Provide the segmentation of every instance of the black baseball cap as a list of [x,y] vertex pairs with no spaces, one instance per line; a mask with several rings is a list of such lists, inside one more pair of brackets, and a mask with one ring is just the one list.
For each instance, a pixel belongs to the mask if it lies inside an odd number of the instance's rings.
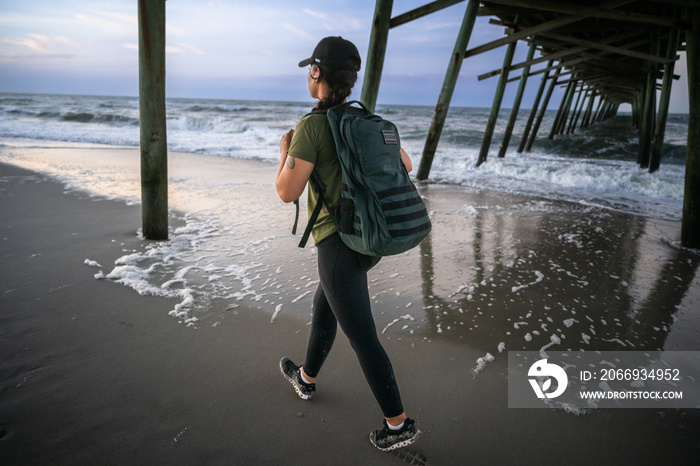
[[319,64],[319,63],[334,69],[338,69],[354,71],[359,71],[361,66],[361,59],[358,51],[355,45],[351,42],[340,37],[326,37],[320,41],[314,50],[311,57],[300,62],[298,67],[304,67],[314,63]]

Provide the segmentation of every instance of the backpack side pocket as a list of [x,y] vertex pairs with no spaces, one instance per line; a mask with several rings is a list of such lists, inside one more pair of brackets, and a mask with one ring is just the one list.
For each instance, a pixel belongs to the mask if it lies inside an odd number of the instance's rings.
[[358,232],[354,226],[353,226],[355,214],[355,206],[352,199],[341,197],[339,205],[336,212],[336,226],[339,232],[350,235],[357,235]]

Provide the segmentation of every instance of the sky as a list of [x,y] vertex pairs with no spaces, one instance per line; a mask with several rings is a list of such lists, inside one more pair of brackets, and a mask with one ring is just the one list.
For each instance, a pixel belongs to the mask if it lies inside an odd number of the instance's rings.
[[[367,53],[375,0],[328,0],[321,2],[290,0],[166,0],[166,96],[171,97],[309,102],[305,69],[298,68],[298,62],[310,56],[320,38],[339,35],[355,43],[364,61]],[[138,96],[138,13],[136,0],[0,0],[0,92]],[[390,30],[382,79],[378,97],[378,104],[435,105],[466,7],[467,1]],[[500,68],[505,48],[499,49],[464,60],[452,101],[453,106],[490,107],[498,77],[478,81],[477,76]],[[688,113],[685,59],[683,55],[675,68],[682,78],[675,82],[670,112]],[[504,27],[488,25],[488,18],[478,18],[470,40],[469,48],[503,37]],[[392,13],[393,17],[425,4],[430,0],[395,0]],[[529,108],[540,81],[539,76],[529,80],[522,107]],[[510,107],[518,84],[510,83],[504,96],[503,108]],[[524,61],[528,46],[519,42],[513,63]],[[360,98],[364,66],[352,97]],[[554,99],[563,92],[558,88]]]

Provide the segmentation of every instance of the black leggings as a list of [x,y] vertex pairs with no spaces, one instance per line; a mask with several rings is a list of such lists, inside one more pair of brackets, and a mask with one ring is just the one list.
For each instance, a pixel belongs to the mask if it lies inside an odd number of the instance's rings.
[[332,347],[339,324],[357,355],[364,374],[385,417],[389,418],[398,416],[404,412],[398,388],[390,360],[378,339],[370,303],[367,280],[367,271],[377,263],[377,259],[357,253],[344,244],[337,233],[318,244],[318,263],[320,282],[313,301],[313,315],[311,333],[303,372],[312,377],[316,377]]

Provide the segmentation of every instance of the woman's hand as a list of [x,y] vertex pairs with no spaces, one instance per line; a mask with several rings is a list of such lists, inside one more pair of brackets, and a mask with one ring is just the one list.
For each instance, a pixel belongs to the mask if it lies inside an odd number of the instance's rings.
[[280,141],[279,145],[280,151],[280,155],[286,159],[287,154],[294,132],[293,128],[283,135]]

